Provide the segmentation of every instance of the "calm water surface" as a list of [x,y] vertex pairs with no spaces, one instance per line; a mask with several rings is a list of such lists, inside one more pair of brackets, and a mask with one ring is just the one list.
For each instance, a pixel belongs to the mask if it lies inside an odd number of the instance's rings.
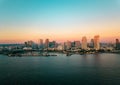
[[69,57],[67,57],[63,54],[59,54],[59,56],[55,57],[9,57],[1,55],[0,56],[0,85],[120,85],[120,54],[109,54],[105,53],[103,54],[98,54],[80,55],[73,55]]

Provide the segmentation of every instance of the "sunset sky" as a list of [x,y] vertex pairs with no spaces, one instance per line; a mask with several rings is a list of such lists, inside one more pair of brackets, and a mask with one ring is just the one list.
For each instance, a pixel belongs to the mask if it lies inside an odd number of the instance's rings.
[[89,40],[95,36],[93,35],[100,35],[100,39],[101,41],[114,42],[116,38],[120,39],[120,0],[0,0],[0,43],[9,43],[22,42],[28,40],[32,40],[36,41],[39,39],[44,39],[48,38],[51,40],[55,40],[59,42],[65,41],[68,40],[72,41],[75,40],[81,40],[82,36],[86,36],[88,40]]

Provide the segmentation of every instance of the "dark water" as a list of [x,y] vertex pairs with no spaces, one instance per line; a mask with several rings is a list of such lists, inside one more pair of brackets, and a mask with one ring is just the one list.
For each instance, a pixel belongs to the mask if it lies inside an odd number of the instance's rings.
[[56,57],[9,57],[1,55],[0,56],[0,85],[120,85],[120,54],[98,54],[80,55],[73,55],[69,57],[64,56],[66,55],[60,54]]

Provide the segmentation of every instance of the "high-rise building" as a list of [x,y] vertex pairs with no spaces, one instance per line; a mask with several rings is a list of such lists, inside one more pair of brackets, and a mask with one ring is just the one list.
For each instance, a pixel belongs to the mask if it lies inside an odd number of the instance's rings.
[[87,50],[87,39],[84,35],[84,37],[82,37],[82,43],[81,48],[85,50]]
[[28,41],[28,45],[31,46],[35,43],[32,41]]
[[63,45],[63,49],[66,50],[67,49],[66,44],[66,42],[64,42]]
[[39,45],[43,45],[43,39],[39,39]]
[[34,42],[32,41],[29,41],[25,42],[25,44],[27,47],[31,47],[32,46]]
[[45,42],[45,48],[49,48],[49,39],[46,39]]
[[65,41],[65,45],[66,49],[70,49],[72,46],[71,42],[70,41],[67,41],[66,43]]
[[27,41],[26,43],[25,41],[25,46],[28,47],[32,47],[34,49],[38,48],[38,45],[32,41]]
[[89,47],[92,48],[94,48],[94,39],[91,39],[90,44],[89,42]]
[[119,39],[116,39],[116,49],[120,49],[120,44]]
[[60,51],[65,50],[64,47],[64,43],[62,44],[58,44],[57,49],[58,50]]
[[74,44],[75,42],[75,47],[80,48],[80,41],[75,41]]
[[39,44],[38,42],[39,48],[43,48],[43,39],[39,39]]
[[49,42],[49,47],[52,48],[56,48],[57,46],[55,45],[57,45],[56,41],[51,41],[53,42]]
[[94,36],[94,48],[95,50],[99,50],[100,48],[99,35],[95,35],[97,36]]

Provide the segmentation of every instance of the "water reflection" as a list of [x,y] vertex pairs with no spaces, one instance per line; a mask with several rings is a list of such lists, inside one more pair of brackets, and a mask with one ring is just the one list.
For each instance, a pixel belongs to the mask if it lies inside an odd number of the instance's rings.
[[95,54],[77,55],[73,55],[69,57],[60,54],[59,56],[55,57],[21,57],[19,58],[0,56],[0,61],[1,59],[0,66],[0,82],[1,80],[0,85],[15,85],[16,81],[17,83],[17,85],[40,85],[38,84],[45,85],[87,85],[110,85],[110,84],[114,85],[119,85],[120,83],[120,59],[119,55],[115,54]]

